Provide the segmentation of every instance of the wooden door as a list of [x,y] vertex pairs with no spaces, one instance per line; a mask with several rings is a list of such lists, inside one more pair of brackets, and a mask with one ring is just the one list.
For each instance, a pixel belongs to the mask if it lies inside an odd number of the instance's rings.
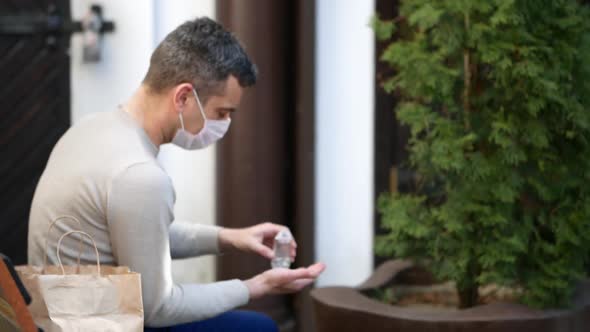
[[54,145],[70,125],[70,57],[68,53],[70,34],[63,31],[64,26],[70,24],[70,11],[69,0],[30,0],[26,1],[14,0],[0,1],[0,87],[0,251],[10,257],[15,264],[25,264],[27,257],[26,253],[29,209],[36,185]]

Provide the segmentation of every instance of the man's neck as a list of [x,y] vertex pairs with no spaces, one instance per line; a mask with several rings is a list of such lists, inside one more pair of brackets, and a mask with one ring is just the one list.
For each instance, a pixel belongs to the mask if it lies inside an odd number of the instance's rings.
[[146,87],[142,85],[138,89],[125,104],[123,108],[145,131],[150,139],[156,147],[168,142],[171,138],[166,136],[166,118],[162,111],[165,109],[164,100],[157,95],[150,94]]

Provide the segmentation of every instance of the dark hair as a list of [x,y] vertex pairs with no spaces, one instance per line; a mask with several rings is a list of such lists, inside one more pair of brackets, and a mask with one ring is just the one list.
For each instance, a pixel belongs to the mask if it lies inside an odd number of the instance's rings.
[[149,69],[143,81],[153,92],[159,93],[178,84],[185,82],[191,82],[205,101],[211,95],[220,92],[230,75],[235,76],[241,86],[246,87],[255,84],[257,76],[257,68],[250,60],[242,47],[234,35],[224,29],[220,24],[204,16],[184,23],[168,34],[151,55]]

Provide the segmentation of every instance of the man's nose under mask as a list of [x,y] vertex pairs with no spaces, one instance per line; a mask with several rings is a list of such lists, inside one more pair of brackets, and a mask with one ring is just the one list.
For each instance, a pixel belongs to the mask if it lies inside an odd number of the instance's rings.
[[179,115],[181,126],[177,131],[172,141],[172,143],[184,149],[191,150],[202,149],[214,143],[223,137],[227,131],[231,123],[231,119],[217,120],[213,120],[207,119],[202,105],[195,89],[193,87],[193,93],[195,97],[204,121],[204,127],[195,135],[185,130],[183,118],[181,112]]

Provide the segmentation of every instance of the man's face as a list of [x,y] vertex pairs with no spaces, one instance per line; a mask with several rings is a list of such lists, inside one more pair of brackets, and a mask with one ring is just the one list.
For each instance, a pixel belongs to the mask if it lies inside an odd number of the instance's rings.
[[[241,100],[243,92],[243,88],[239,84],[236,78],[230,75],[225,84],[225,88],[220,95],[214,95],[210,96],[205,104],[203,104],[205,116],[210,120],[221,120],[231,118],[231,114],[236,110]],[[184,122],[185,129],[191,133],[196,134],[203,128],[204,122],[198,103],[191,90],[187,103],[182,113]],[[202,103],[205,102],[197,89],[197,93]]]

